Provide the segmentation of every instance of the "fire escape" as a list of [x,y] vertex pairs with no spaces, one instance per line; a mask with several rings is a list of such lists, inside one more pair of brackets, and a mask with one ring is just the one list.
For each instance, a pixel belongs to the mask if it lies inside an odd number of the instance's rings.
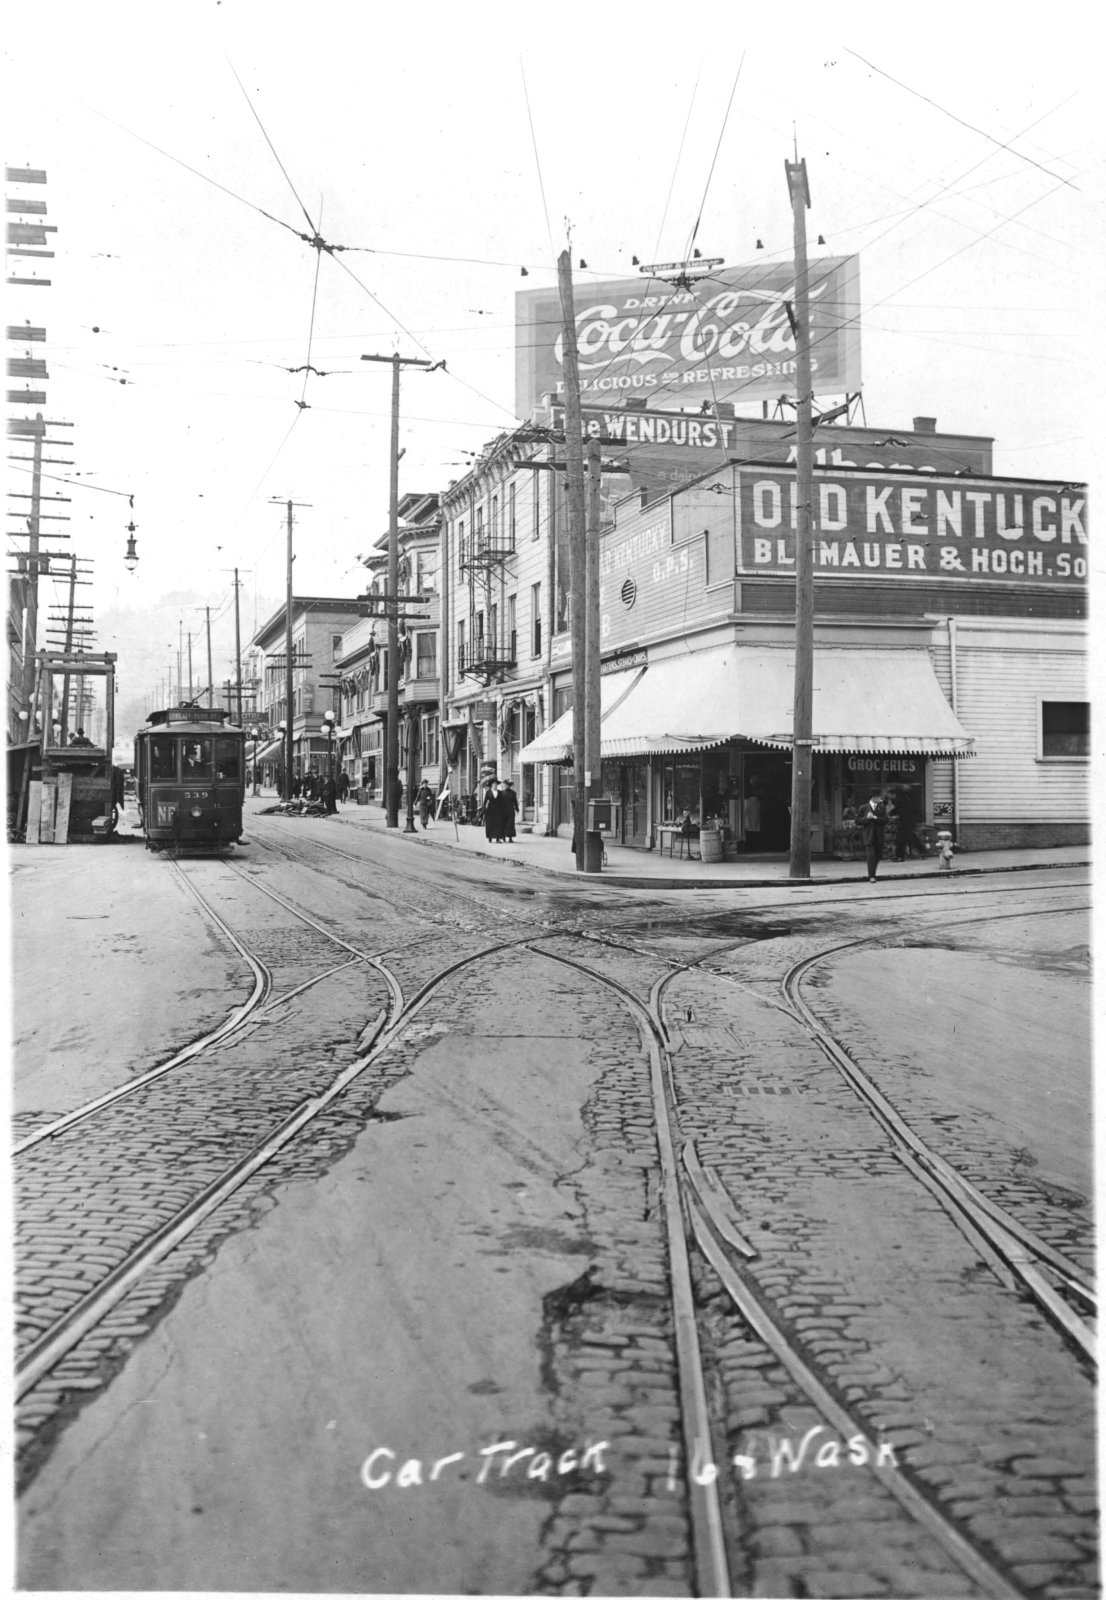
[[506,634],[501,631],[498,607],[494,598],[497,578],[502,580],[505,563],[515,554],[514,527],[505,519],[501,524],[497,500],[493,500],[490,523],[485,527],[482,507],[476,509],[471,533],[460,540],[459,555],[460,570],[467,576],[469,609],[468,636],[458,650],[458,674],[478,680],[484,686],[499,682],[516,663],[516,638],[513,630]]

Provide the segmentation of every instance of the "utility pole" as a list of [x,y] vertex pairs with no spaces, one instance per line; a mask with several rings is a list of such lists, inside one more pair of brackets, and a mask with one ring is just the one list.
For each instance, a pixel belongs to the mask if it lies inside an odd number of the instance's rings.
[[565,381],[565,447],[569,530],[573,704],[574,817],[573,842],[578,872],[586,869],[586,788],[591,779],[585,768],[586,632],[586,565],[585,500],[581,411],[570,251],[564,250],[558,259],[558,276],[562,312],[563,344],[562,362]]
[[[73,646],[74,611],[75,605],[75,590],[77,582],[77,559],[75,554],[71,554],[70,561],[69,590],[64,648],[67,657],[71,654]],[[67,670],[63,676],[63,688],[60,721],[59,744],[64,747],[67,743],[68,712],[71,680]]]
[[179,618],[178,629],[177,675],[177,693],[178,703],[183,703],[183,620]]
[[398,500],[400,368],[405,365],[431,370],[444,364],[416,358],[403,358],[396,353],[391,356],[361,355],[362,360],[392,363],[388,572],[388,592],[392,599],[387,605],[387,646],[388,694],[385,736],[385,788],[386,826],[390,829],[398,828],[399,818],[398,637]]
[[187,650],[189,691],[188,698],[191,703],[193,699],[194,694],[193,681],[192,646],[192,634],[190,629],[187,635]]
[[209,708],[214,706],[214,690],[211,636],[210,606],[205,606],[205,617],[206,629],[208,680],[207,691]]
[[793,211],[795,272],[795,304],[792,318],[796,350],[797,512],[795,570],[795,663],[793,733],[793,767],[789,877],[809,880],[811,863],[810,839],[812,752],[813,640],[813,448],[809,298],[805,211],[811,205],[805,162],[801,161],[784,162]]
[[[243,726],[240,629],[239,588],[238,567],[234,571],[235,615],[235,651],[236,671],[237,719],[239,726]],[[209,654],[210,652],[210,636],[209,638]]]
[[[599,558],[601,447],[598,439],[589,439],[587,445],[587,512],[585,578],[585,683],[584,706],[584,765],[587,784],[585,803],[601,793],[601,657],[599,590]],[[601,872],[603,852],[589,850],[585,831],[584,868],[585,872]]]

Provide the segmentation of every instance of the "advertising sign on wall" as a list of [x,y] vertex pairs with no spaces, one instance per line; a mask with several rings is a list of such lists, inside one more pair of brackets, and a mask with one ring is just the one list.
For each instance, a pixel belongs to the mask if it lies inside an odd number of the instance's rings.
[[[581,393],[584,403],[653,397],[658,404],[772,398],[794,389],[795,343],[787,307],[796,298],[792,262],[723,268],[680,289],[652,278],[575,282],[573,288]],[[837,394],[860,389],[858,257],[821,258],[810,265],[812,372],[816,394]],[[561,302],[557,285],[516,294],[516,411],[525,418],[546,394],[563,395]]]
[[[881,476],[815,474],[814,569],[819,576],[901,575],[948,579],[992,579],[1083,586],[1088,573],[1085,493],[1078,487],[1008,480],[916,477],[899,481]],[[746,574],[794,572],[797,487],[794,474],[754,469],[739,472],[739,568]]]
[[[647,489],[650,499],[694,480],[724,460],[793,463],[797,455],[795,418],[720,417],[648,410],[632,410],[617,406],[606,409],[584,407],[582,411],[583,435],[612,442],[607,453],[627,463],[630,490]],[[906,432],[902,435],[872,428],[835,425],[816,429],[814,460],[819,467],[866,468],[933,474],[970,472],[989,476],[994,464],[991,438],[961,434]],[[564,407],[552,408],[553,428],[564,429]]]

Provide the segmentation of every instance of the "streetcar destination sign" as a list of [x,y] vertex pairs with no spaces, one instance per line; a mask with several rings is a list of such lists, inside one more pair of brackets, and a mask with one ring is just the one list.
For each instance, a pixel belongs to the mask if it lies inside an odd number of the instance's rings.
[[[816,475],[814,485],[814,567],[822,574],[898,573],[933,578],[982,578],[1076,584],[1087,578],[1086,492],[1083,486],[1022,481],[928,477],[897,480],[890,474]],[[738,470],[739,566],[743,573],[777,572],[794,569],[797,488],[793,471]]]

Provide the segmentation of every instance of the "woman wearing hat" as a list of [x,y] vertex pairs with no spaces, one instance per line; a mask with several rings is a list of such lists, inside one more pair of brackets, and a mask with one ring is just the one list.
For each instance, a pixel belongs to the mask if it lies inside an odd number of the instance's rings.
[[516,835],[515,820],[519,807],[518,798],[511,779],[507,778],[501,787],[499,795],[501,842],[514,842]]

